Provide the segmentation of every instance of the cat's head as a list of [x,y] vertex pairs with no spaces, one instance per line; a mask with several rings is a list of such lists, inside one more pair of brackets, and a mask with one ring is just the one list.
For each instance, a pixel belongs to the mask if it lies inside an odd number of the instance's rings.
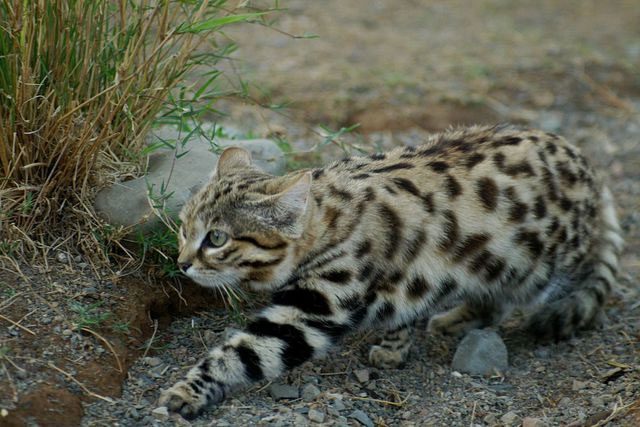
[[210,181],[184,207],[180,215],[182,223],[179,233],[180,254],[178,260],[179,267],[185,274],[201,285],[208,287],[233,287],[246,283],[256,290],[267,290],[285,280],[290,274],[294,266],[297,245],[303,235],[309,212],[311,174],[307,172],[287,177],[275,177],[261,171],[252,164],[249,152],[238,147],[229,147],[222,153]]

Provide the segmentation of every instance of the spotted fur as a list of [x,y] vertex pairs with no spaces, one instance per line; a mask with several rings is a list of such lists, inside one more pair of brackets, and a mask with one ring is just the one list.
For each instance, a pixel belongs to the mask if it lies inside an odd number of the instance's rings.
[[[423,146],[399,148],[387,153],[345,159],[319,169],[298,171],[282,177],[270,176],[254,167],[246,150],[231,147],[222,154],[212,180],[183,208],[179,263],[185,274],[204,286],[231,288],[245,286],[272,293],[272,304],[258,313],[245,330],[234,334],[190,370],[185,379],[162,394],[161,402],[186,417],[196,416],[206,405],[220,402],[235,389],[265,379],[272,379],[312,358],[321,357],[347,333],[360,328],[387,328],[383,341],[370,350],[370,362],[381,367],[395,367],[405,362],[411,342],[408,327],[417,317],[430,316],[429,331],[455,333],[500,322],[515,307],[527,308],[532,314],[528,325],[539,335],[563,338],[592,324],[615,284],[622,242],[610,192],[601,184],[577,148],[555,134],[504,127],[468,127],[434,135]],[[211,239],[225,242],[219,247],[213,247]]]

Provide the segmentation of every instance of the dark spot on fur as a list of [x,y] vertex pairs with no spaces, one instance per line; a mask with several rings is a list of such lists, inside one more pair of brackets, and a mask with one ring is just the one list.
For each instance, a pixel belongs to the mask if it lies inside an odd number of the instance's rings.
[[386,259],[391,259],[395,254],[402,239],[402,232],[403,222],[396,211],[388,205],[383,203],[379,207],[379,215],[387,229],[387,239],[386,237],[387,247],[385,253]]
[[468,170],[470,170],[478,164],[482,162],[485,158],[484,154],[480,153],[474,153],[466,160],[465,165],[466,166]]
[[447,193],[451,199],[455,198],[462,194],[462,188],[459,182],[451,175],[447,175],[445,179],[445,184]]
[[515,236],[515,240],[516,242],[525,246],[535,258],[539,257],[543,253],[544,249],[544,243],[541,241],[537,232],[529,231],[524,229],[520,229]]
[[393,180],[397,187],[415,196],[420,196],[420,192],[413,182],[408,179],[404,178],[396,177],[397,178],[393,178]]
[[534,212],[536,219],[540,219],[545,217],[547,211],[546,204],[543,197],[541,196],[537,196],[534,207]]
[[315,290],[296,287],[295,288],[287,289],[276,292],[272,295],[272,303],[276,305],[295,307],[308,314],[321,315],[328,315],[332,314],[329,302],[325,296],[320,292]]
[[370,176],[369,174],[365,173],[359,173],[361,174],[354,175],[352,178],[357,180],[369,178]]
[[264,376],[260,363],[260,358],[258,354],[251,348],[245,345],[241,344],[234,349],[238,355],[240,360],[245,368],[245,373],[248,378],[253,381],[258,381],[263,380]]
[[441,250],[446,251],[451,250],[456,243],[458,239],[459,235],[459,227],[457,218],[453,211],[449,210],[443,212],[444,221],[443,225],[444,235],[440,241],[439,240],[438,246]]
[[499,191],[497,185],[493,179],[485,177],[478,180],[476,187],[476,191],[483,207],[489,211],[492,211],[496,209]]
[[283,341],[285,345],[281,353],[282,360],[286,368],[290,370],[308,360],[313,356],[313,349],[310,344],[306,341],[304,333],[299,329],[292,325],[275,323],[265,318],[259,318],[248,325],[247,331],[252,334],[261,337],[271,337],[279,339]]
[[421,198],[425,209],[428,213],[433,213],[435,209],[433,197],[433,193],[428,193],[424,194]]
[[442,161],[436,161],[434,162],[433,162],[428,165],[434,172],[441,173],[445,172],[451,167],[446,162]]
[[421,276],[417,276],[412,279],[408,284],[407,291],[410,297],[414,299],[421,299],[430,288],[430,286],[425,279]]
[[389,172],[397,170],[406,169],[410,169],[414,168],[414,164],[403,162],[399,162],[401,163],[398,163],[379,168],[371,170],[372,173],[382,173]]
[[320,277],[325,280],[335,283],[340,284],[344,284],[348,283],[351,279],[351,272],[347,270],[333,270],[331,271],[322,273]]
[[370,253],[372,246],[371,241],[367,239],[363,241],[357,246],[356,251],[356,256],[357,258],[361,258],[365,255],[369,253]]
[[482,233],[484,234],[472,234],[464,238],[462,242],[454,248],[454,261],[459,262],[481,249],[491,240],[491,236],[488,234]]

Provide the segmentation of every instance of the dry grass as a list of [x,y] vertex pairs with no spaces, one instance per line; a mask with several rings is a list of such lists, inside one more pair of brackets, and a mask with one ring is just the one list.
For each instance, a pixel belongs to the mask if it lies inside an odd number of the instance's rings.
[[[37,249],[38,241],[50,242],[55,234],[59,240],[73,235],[69,242],[84,245],[84,252],[95,252],[96,246],[118,238],[117,234],[104,233],[92,211],[91,198],[96,189],[102,185],[108,175],[115,176],[128,166],[140,164],[145,135],[183,77],[195,65],[214,66],[232,44],[217,46],[206,55],[194,53],[205,32],[210,42],[223,25],[258,18],[261,13],[243,14],[225,8],[225,0],[176,1],[126,0],[0,0],[0,253],[25,251],[25,241],[31,241],[30,253]],[[204,95],[204,90],[188,87],[187,91]]]

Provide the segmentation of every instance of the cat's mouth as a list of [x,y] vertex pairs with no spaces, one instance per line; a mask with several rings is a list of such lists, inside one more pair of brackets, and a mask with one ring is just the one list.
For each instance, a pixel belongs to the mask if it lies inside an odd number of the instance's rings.
[[216,271],[214,272],[210,270],[205,273],[197,271],[192,266],[185,274],[190,278],[201,286],[214,289],[217,288],[238,288],[243,280],[238,275],[231,272],[221,271]]

